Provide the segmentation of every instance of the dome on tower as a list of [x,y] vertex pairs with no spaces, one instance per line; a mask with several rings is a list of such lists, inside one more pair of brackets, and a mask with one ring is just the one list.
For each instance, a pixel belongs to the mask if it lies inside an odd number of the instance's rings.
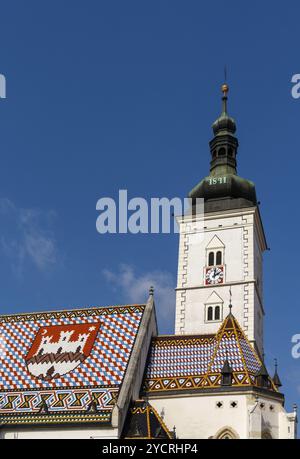
[[245,205],[255,205],[257,201],[256,196],[255,186],[253,182],[234,174],[228,174],[223,177],[218,177],[206,176],[189,194],[189,198],[202,198],[206,201],[211,200],[219,200],[223,198],[242,199]]
[[209,142],[211,153],[210,174],[202,180],[193,188],[189,194],[189,198],[203,198],[205,202],[205,206],[207,210],[217,210],[221,208],[236,208],[252,206],[257,204],[255,186],[252,181],[240,177],[237,173],[237,163],[236,159],[238,148],[238,140],[235,135],[236,128],[236,124],[234,119],[228,115],[227,108],[227,96],[229,89],[228,85],[224,84],[221,89],[223,94],[222,99],[222,110],[221,114],[212,125],[214,135],[213,139]]
[[229,117],[227,113],[222,113],[216,120],[213,124],[212,126],[214,134],[217,135],[221,134],[225,131],[227,131],[233,134],[234,134],[236,130],[236,126],[235,121],[232,117]]
[[236,130],[236,127],[235,120],[227,114],[227,94],[229,90],[229,88],[227,84],[223,84],[221,88],[222,92],[223,92],[222,103],[222,111],[221,115],[217,118],[215,122],[213,123],[212,128],[215,136],[220,135],[221,135],[227,132],[233,134],[234,134]]

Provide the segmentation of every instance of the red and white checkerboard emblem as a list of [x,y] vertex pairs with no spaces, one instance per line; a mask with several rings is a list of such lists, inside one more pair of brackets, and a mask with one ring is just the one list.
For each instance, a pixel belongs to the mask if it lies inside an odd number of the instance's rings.
[[82,363],[90,354],[100,327],[100,322],[92,323],[65,325],[48,326],[40,328],[25,359],[29,372],[34,376],[46,380],[58,378],[72,371]]

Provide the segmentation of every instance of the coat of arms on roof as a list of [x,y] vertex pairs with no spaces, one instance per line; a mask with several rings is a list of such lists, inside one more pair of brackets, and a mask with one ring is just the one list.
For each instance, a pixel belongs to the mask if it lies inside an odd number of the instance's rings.
[[43,327],[40,328],[25,359],[29,372],[34,376],[44,380],[49,380],[58,378],[72,371],[82,363],[90,354],[100,327],[100,321],[93,323],[89,323],[66,325],[59,325]]

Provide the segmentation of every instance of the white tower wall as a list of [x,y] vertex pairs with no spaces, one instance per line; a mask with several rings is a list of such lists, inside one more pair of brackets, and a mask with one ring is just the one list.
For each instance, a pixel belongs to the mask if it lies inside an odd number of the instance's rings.
[[[262,253],[267,248],[259,212],[255,206],[247,208],[208,213],[204,215],[190,216],[177,219],[180,229],[177,288],[176,293],[176,313],[175,334],[207,334],[216,333],[223,319],[229,313],[230,289],[232,296],[233,313],[245,331],[250,341],[255,344],[261,355],[263,351],[263,322],[264,312],[262,294]],[[215,285],[206,285],[205,276],[208,267],[208,255],[210,251],[222,251],[223,282]],[[207,313],[207,308],[214,304],[220,306],[221,313],[219,320],[208,320]]]

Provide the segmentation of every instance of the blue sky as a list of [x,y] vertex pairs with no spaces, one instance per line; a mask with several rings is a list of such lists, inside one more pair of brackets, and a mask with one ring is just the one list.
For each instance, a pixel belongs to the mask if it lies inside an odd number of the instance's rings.
[[255,182],[270,250],[265,256],[265,341],[267,365],[272,370],[273,358],[277,356],[288,408],[300,398],[300,361],[291,358],[291,336],[300,331],[298,260],[300,256],[298,239],[299,215],[299,135],[300,101],[291,97],[291,76],[300,72],[298,45],[300,5],[295,0],[287,3],[222,1],[208,2],[190,1],[95,1],[10,1],[1,5],[0,34],[0,72],[7,78],[7,100],[0,100],[0,305],[2,313],[145,301],[149,283],[155,282],[161,333],[171,333],[173,328],[174,289],[176,281],[178,240],[176,235],[99,235],[95,230],[97,200],[104,196],[116,196],[119,189],[128,189],[129,197],[184,196],[209,170],[209,141],[212,135],[211,125],[220,112],[220,87],[226,62],[230,87],[229,108],[237,123],[240,146],[238,159],[239,173]]

